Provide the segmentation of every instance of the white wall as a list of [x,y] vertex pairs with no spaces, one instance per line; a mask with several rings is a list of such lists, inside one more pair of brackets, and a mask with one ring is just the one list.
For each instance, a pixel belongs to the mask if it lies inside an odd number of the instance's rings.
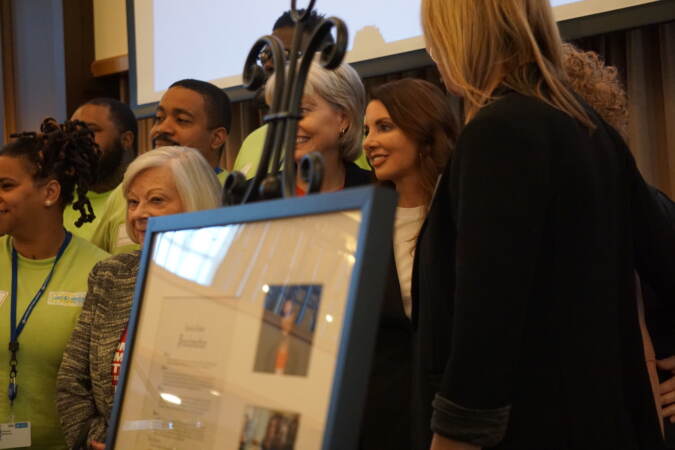
[[99,60],[128,54],[126,10],[126,4],[125,0],[93,0],[94,14],[95,54],[95,59]]

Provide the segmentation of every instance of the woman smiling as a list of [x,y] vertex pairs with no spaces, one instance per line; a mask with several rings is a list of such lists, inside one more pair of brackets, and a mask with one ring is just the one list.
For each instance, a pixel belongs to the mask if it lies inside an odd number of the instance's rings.
[[[68,122],[62,125],[48,119],[42,125],[42,134],[26,133],[0,150],[0,264],[0,365],[0,384],[2,391],[0,406],[0,423],[30,423],[27,434],[28,441],[14,441],[17,445],[43,449],[65,449],[65,442],[59,426],[55,402],[55,379],[65,346],[81,310],[86,289],[87,275],[93,266],[109,255],[90,243],[65,231],[63,225],[63,210],[78,195],[72,207],[79,212],[78,224],[94,218],[86,194],[94,178],[100,153],[90,132],[82,122]],[[3,428],[3,440],[7,437]]]
[[[329,192],[370,183],[373,175],[368,171],[359,168],[354,162],[359,156],[362,150],[363,124],[363,112],[365,108],[365,91],[359,76],[351,66],[344,64],[334,70],[327,70],[313,62],[309,72],[300,109],[302,119],[298,122],[294,160],[299,163],[302,157],[311,152],[317,152],[322,155],[324,163],[324,176],[320,191]],[[307,190],[307,183],[300,177],[299,170],[296,181],[296,194],[303,195]],[[266,99],[270,102],[273,95],[274,79],[267,82]]]
[[[88,290],[83,310],[64,355],[57,381],[57,406],[69,447],[101,449],[103,445],[124,350],[127,327],[139,264],[140,252],[136,252],[116,255],[96,265],[90,274]],[[220,186],[213,170],[197,150],[184,147],[163,147],[143,154],[130,164],[125,174],[122,186],[128,204],[126,225],[129,236],[139,245],[144,242],[148,218],[219,207]]]
[[410,318],[414,313],[411,298],[412,271],[416,240],[430,204],[436,182],[451,155],[457,133],[456,122],[447,98],[440,89],[425,80],[403,79],[385,84],[373,90],[365,115],[365,134],[364,149],[378,180],[392,184],[398,193],[398,204],[394,229],[394,265],[391,269],[379,326],[361,437],[361,448],[411,449],[413,407],[411,402],[412,370],[412,330]]

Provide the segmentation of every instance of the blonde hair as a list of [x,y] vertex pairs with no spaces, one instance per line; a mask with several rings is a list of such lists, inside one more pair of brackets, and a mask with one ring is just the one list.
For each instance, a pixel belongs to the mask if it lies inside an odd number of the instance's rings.
[[[189,212],[216,208],[221,206],[221,187],[213,169],[197,149],[179,146],[165,146],[144,153],[137,157],[128,167],[124,175],[122,186],[123,193],[126,198],[131,185],[134,180],[139,174],[148,169],[158,167],[168,167],[172,172],[178,193],[184,207],[184,212]],[[128,236],[135,240],[128,220],[126,224]]]
[[562,43],[548,0],[437,0],[422,0],[422,21],[426,42],[431,54],[436,57],[437,63],[448,88],[464,96],[467,121],[471,120],[479,110],[493,100],[492,92],[501,84],[521,94],[538,98],[553,107],[566,113],[591,129],[596,128],[586,112],[565,83],[566,76],[562,67]]
[[[338,137],[338,147],[342,161],[352,162],[358,158],[362,150],[364,113],[366,104],[365,88],[357,72],[348,64],[343,64],[333,71],[325,69],[317,63],[312,63],[308,75],[303,96],[318,96],[331,105],[335,111],[343,113],[347,119],[349,124],[345,132]],[[267,83],[265,93],[266,102],[270,103],[274,93],[274,74]]]
[[569,83],[573,90],[583,98],[605,121],[612,126],[626,139],[628,132],[629,113],[628,108],[628,98],[620,80],[618,70],[612,66],[607,66],[597,53],[590,51],[583,51],[566,42],[563,46],[563,64]]

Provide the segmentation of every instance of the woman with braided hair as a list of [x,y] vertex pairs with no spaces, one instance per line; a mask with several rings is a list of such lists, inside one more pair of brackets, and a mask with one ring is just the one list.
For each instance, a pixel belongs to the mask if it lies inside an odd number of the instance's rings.
[[63,209],[76,198],[73,205],[80,213],[78,224],[93,220],[93,212],[86,196],[98,163],[99,151],[91,134],[82,122],[57,123],[51,118],[43,122],[40,133],[24,133],[17,135],[15,140],[0,150],[0,392],[0,424],[16,424],[15,445],[42,449],[65,449],[66,445],[59,423],[55,403],[55,379],[64,348],[74,326],[84,301],[88,275],[93,266],[109,255],[90,243],[65,231],[63,225]]

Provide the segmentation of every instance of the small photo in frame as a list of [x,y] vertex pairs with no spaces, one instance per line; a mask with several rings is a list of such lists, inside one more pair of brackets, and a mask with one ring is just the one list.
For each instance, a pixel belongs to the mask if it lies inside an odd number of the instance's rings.
[[245,411],[241,436],[239,450],[294,450],[300,419],[300,415],[292,412],[277,410],[254,406],[248,406]]
[[266,292],[263,308],[262,321],[256,349],[255,361],[253,371],[280,375],[307,376],[311,358],[314,332],[316,328],[322,289],[321,285],[273,285],[263,287]]

